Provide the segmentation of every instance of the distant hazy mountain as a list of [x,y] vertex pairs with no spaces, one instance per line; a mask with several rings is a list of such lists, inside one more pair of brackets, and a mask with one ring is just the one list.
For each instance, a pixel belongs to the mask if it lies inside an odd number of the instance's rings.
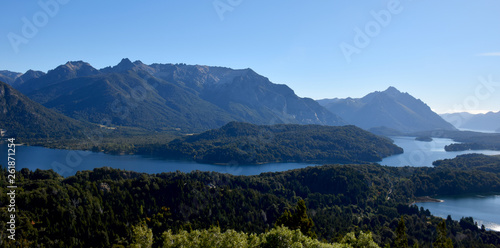
[[74,118],[107,125],[132,126],[155,130],[179,129],[183,131],[200,131],[219,127],[231,121],[239,121],[260,124],[284,123],[338,125],[346,124],[342,119],[328,111],[312,99],[300,98],[287,86],[274,84],[264,77],[259,75],[250,69],[236,70],[228,68],[179,64],[158,64],[146,65],[139,61],[133,62],[124,58],[118,65],[97,70],[87,63],[81,61],[69,62],[54,69],[45,74],[18,85],[18,89],[32,99],[48,107]]
[[431,110],[427,105],[420,100],[415,98],[407,93],[403,93],[393,87],[389,87],[387,90],[380,92],[374,92],[369,94],[362,98],[331,99],[319,100],[318,102],[332,112],[338,115],[348,122],[365,129],[390,130],[406,133],[422,131],[442,129],[447,130],[456,130],[453,126]]
[[487,131],[491,132],[493,131],[500,132],[500,111],[498,112],[490,112],[483,114],[471,114],[466,112],[456,113],[442,114],[441,117],[449,122],[453,124],[458,128],[463,129],[467,129],[481,131]]
[[27,95],[30,93],[48,86],[57,84],[64,81],[80,77],[95,75],[99,73],[98,71],[87,63],[80,61],[74,62],[69,62],[64,65],[59,66],[52,70],[48,71],[48,73],[43,75],[39,75],[39,77],[34,77],[30,80],[26,80],[23,84],[15,85],[18,90]]
[[40,71],[28,70],[28,71],[16,78],[16,79],[11,85],[16,88],[18,88],[26,82],[40,77],[44,75],[45,75],[45,73]]
[[0,73],[0,81],[11,85],[16,79],[17,78],[23,74],[21,73],[19,73],[5,70],[1,70]]
[[6,130],[8,137],[30,138],[30,140],[38,138],[73,138],[84,137],[85,131],[93,128],[91,125],[82,123],[67,117],[52,110],[46,108],[40,104],[33,101],[5,83],[0,82],[0,129]]

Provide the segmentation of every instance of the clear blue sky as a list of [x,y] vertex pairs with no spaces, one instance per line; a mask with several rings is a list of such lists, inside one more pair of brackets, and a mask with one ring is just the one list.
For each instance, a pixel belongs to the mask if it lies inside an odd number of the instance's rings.
[[[421,99],[439,113],[463,110],[476,111],[487,110],[500,111],[500,0],[455,1],[449,0],[356,1],[339,0],[331,1],[282,0],[278,1],[250,0],[211,0],[197,1],[181,0],[113,1],[41,0],[40,3],[52,3],[47,10],[35,1],[2,1],[0,21],[0,69],[22,72],[31,69],[46,71],[68,61],[83,60],[98,68],[116,64],[124,57],[148,63],[182,63],[224,66],[234,68],[251,68],[275,83],[287,84],[300,96],[316,99],[340,97],[360,97],[372,91],[383,90],[392,85]],[[368,40],[357,37],[356,27],[366,35],[366,27],[372,36]],[[341,49],[351,45],[357,51],[346,57]],[[371,13],[390,13],[390,21],[385,14],[377,19]],[[485,87],[478,78],[492,79]],[[37,28],[36,32],[29,28],[30,23]]]

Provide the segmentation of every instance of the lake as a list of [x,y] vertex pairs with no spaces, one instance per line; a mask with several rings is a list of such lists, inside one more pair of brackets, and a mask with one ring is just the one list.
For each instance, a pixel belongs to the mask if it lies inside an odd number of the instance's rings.
[[[257,165],[221,165],[203,164],[190,161],[167,160],[165,159],[139,155],[112,155],[87,151],[75,151],[29,146],[17,146],[15,158],[16,158],[17,170],[24,168],[32,170],[41,169],[45,170],[52,169],[61,175],[65,177],[73,175],[78,171],[87,170],[105,166],[113,168],[153,174],[157,173],[181,171],[182,172],[190,172],[195,170],[206,171],[212,171],[237,175],[257,175],[264,172],[270,172],[283,171],[312,166],[316,164],[298,163],[272,163]],[[4,165],[6,160],[7,144],[0,144],[0,164]]]
[[[275,172],[307,167],[317,165],[308,163],[273,163],[257,165],[222,165],[202,164],[190,161],[167,160],[159,158],[137,155],[112,155],[87,151],[73,151],[30,146],[18,146],[16,150],[17,169],[26,168],[31,170],[42,169],[52,169],[65,177],[73,175],[78,171],[85,170],[92,170],[93,168],[106,166],[108,167],[147,173],[155,173],[179,171],[184,172],[189,172],[194,170],[207,171],[212,171],[237,175],[257,175],[264,172]],[[416,141],[414,137],[392,137],[396,144],[404,149],[404,153],[383,159],[379,164],[391,166],[406,166],[406,165],[418,167],[427,166],[432,166],[432,162],[436,160],[448,158],[453,158],[458,155],[469,153],[481,153],[489,155],[500,154],[500,151],[474,151],[446,152],[443,147],[453,142],[450,139],[436,138],[431,142]],[[7,148],[7,144],[0,144],[0,164],[5,164]]]
[[[137,155],[111,155],[86,151],[74,151],[25,146],[21,146],[16,149],[17,170],[27,167],[31,170],[42,169],[52,169],[65,177],[73,175],[78,171],[85,170],[92,170],[93,168],[106,166],[108,167],[147,173],[155,173],[179,171],[188,172],[195,170],[206,171],[212,171],[237,175],[257,175],[264,172],[275,172],[308,167],[316,164],[298,163],[273,163],[258,165],[216,165],[204,164],[188,161],[177,161]],[[443,198],[445,203],[418,203],[417,205],[429,209],[433,215],[444,217],[451,215],[453,219],[458,220],[463,216],[473,216],[479,225],[484,224],[487,228],[500,231],[500,197],[496,196],[480,197],[448,198]],[[449,139],[436,138],[431,142],[416,141],[414,137],[392,137],[396,144],[404,149],[405,153],[386,158],[379,164],[391,166],[432,166],[432,162],[440,159],[453,158],[458,155],[469,153],[481,153],[489,155],[500,154],[500,151],[474,151],[446,152],[443,147],[453,142]],[[7,144],[0,144],[0,164],[6,165]]]
[[500,195],[492,195],[484,196],[477,195],[473,196],[447,197],[436,197],[445,201],[440,203],[435,202],[415,203],[419,207],[424,207],[425,209],[429,209],[434,216],[445,218],[449,215],[455,220],[459,220],[463,217],[467,217],[472,216],[479,226],[483,225],[488,229],[500,232]]
[[383,165],[394,166],[398,167],[407,165],[415,167],[431,167],[433,161],[444,159],[450,159],[460,155],[472,153],[480,153],[488,155],[499,155],[500,151],[480,150],[474,150],[446,152],[444,148],[447,145],[454,143],[453,140],[444,138],[433,138],[433,141],[429,142],[419,141],[415,140],[415,137],[391,137],[394,141],[394,143],[404,149],[404,153],[385,158],[379,163]]

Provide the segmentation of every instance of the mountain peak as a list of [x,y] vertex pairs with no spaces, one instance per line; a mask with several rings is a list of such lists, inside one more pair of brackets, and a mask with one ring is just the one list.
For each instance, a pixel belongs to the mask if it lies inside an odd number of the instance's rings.
[[134,65],[139,66],[145,65],[141,60],[137,60],[133,62]]
[[16,83],[18,81],[22,81],[21,83],[32,79],[41,77],[41,76],[45,75],[45,73],[41,71],[37,71],[29,69],[29,70],[16,79]]
[[130,59],[126,58],[123,58],[118,65],[123,64],[133,64]]
[[360,99],[343,99],[339,101],[331,101],[325,106],[332,112],[339,115],[348,122],[366,129],[377,128],[383,127],[393,129],[403,133],[407,133],[432,130],[456,130],[453,126],[445,121],[435,113],[423,102],[407,93],[401,92],[392,86],[383,91],[379,91],[373,92]]
[[117,66],[132,66],[135,64],[133,63],[132,63],[130,59],[127,58],[123,58]]
[[52,70],[48,71],[47,75],[52,75],[56,74],[59,77],[64,78],[69,77],[66,75],[72,74],[71,79],[72,77],[81,76],[86,76],[90,75],[97,74],[97,70],[88,63],[83,61],[69,61],[65,64],[59,66]]
[[80,60],[78,61],[69,61],[64,65],[68,66],[73,67],[90,66],[90,64],[86,62]]
[[136,65],[133,63],[127,58],[123,58],[120,62],[120,63],[113,67],[113,71],[114,70],[119,72],[126,71],[133,69]]
[[29,70],[19,82],[15,82],[17,89],[24,94],[28,94],[33,91],[58,83],[67,80],[79,77],[83,77],[95,75],[99,73],[97,70],[88,63],[83,61],[68,61],[66,64],[60,65],[54,69],[50,70],[46,73],[34,71],[36,73],[31,73]]
[[398,89],[392,86],[390,86],[383,92],[385,93],[392,94],[390,95],[395,94],[401,94],[402,92],[398,90]]

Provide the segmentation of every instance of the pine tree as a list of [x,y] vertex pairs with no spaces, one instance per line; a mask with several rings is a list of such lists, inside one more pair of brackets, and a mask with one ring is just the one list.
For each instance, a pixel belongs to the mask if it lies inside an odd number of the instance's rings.
[[437,232],[438,234],[436,240],[433,244],[434,247],[453,248],[453,246],[451,238],[448,238],[447,235],[446,223],[444,219],[443,221],[438,224],[437,228]]
[[396,231],[396,235],[397,235],[396,239],[394,243],[395,247],[399,247],[408,248],[408,240],[406,232],[406,227],[404,221],[404,217],[402,216],[398,224]]
[[307,208],[303,199],[300,199],[297,203],[295,210],[293,214],[288,210],[284,210],[286,211],[277,219],[276,226],[280,226],[282,225],[287,227],[293,230],[299,229],[305,235],[315,238],[316,234],[312,230],[314,223],[312,219],[308,217],[307,212]]

